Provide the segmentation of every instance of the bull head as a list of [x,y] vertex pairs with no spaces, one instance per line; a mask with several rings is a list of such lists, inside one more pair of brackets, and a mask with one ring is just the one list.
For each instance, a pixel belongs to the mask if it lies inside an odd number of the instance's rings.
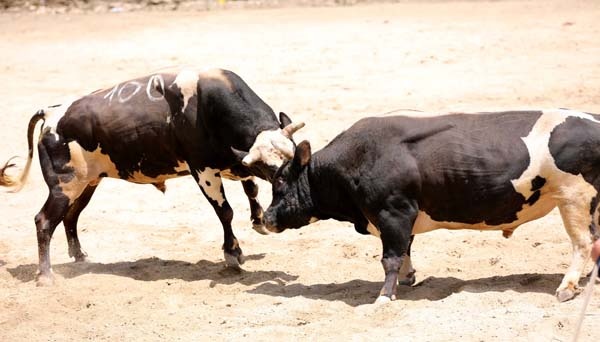
[[284,112],[279,113],[280,125],[280,129],[276,130],[267,130],[259,133],[254,143],[250,148],[248,152],[238,150],[232,147],[231,150],[236,157],[244,166],[248,167],[259,166],[263,169],[269,169],[268,180],[276,170],[287,160],[293,158],[294,149],[293,134],[306,125],[302,122],[292,123],[290,119]]

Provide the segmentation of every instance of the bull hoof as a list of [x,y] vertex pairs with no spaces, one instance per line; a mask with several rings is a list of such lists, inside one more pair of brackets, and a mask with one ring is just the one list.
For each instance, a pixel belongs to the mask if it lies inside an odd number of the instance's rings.
[[414,273],[409,277],[405,278],[398,281],[398,284],[404,286],[411,286],[415,284],[416,280]]
[[53,275],[52,273],[48,274],[43,274],[39,273],[36,277],[36,286],[41,287],[47,287],[52,286],[55,284],[55,280]]
[[557,298],[559,302],[564,302],[573,299],[577,293],[577,291],[571,288],[567,288],[562,290],[557,290],[556,295]]
[[374,303],[376,305],[383,305],[389,303],[393,300],[395,300],[395,296],[390,297],[383,295],[382,295],[378,297]]
[[237,256],[225,252],[224,255],[226,267],[234,269],[241,270],[241,266],[245,261],[244,255],[241,253]]
[[84,252],[83,252],[75,255],[74,258],[76,263],[85,262],[87,261],[87,254]]
[[270,233],[270,231],[265,228],[264,224],[259,224],[253,223],[252,228],[257,232],[262,235],[269,235]]
[[83,255],[84,256],[76,256],[74,262],[78,263],[82,263],[87,261],[87,256]]

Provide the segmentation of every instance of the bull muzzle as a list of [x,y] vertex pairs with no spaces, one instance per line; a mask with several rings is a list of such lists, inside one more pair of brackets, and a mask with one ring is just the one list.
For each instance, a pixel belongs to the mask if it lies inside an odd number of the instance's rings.
[[270,232],[275,233],[279,233],[283,231],[283,229],[278,228],[277,225],[275,218],[267,212],[264,217],[264,224],[266,229]]

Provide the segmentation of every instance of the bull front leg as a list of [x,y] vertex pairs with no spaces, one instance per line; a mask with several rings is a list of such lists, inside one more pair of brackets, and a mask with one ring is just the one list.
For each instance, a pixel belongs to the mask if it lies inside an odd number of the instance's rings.
[[[396,293],[399,280],[399,273],[403,269],[403,276],[407,276],[411,272],[412,268],[408,254],[411,238],[412,227],[417,214],[416,206],[406,200],[392,208],[382,210],[377,216],[375,225],[380,232],[380,236],[383,248],[382,259],[381,260],[385,275],[384,283],[377,299],[375,303],[384,303],[396,299]],[[403,266],[404,262],[409,263],[408,267]]]
[[255,231],[263,235],[268,235],[269,231],[265,227],[264,223],[263,218],[264,211],[257,199],[258,193],[258,186],[253,179],[242,180],[242,185],[245,193],[249,201],[251,215],[252,227]]
[[226,199],[221,177],[218,169],[213,169],[207,167],[198,172],[192,174],[200,187],[203,193],[210,203],[215,211],[223,227],[224,237],[223,249],[226,266],[236,269],[241,269],[240,265],[244,263],[244,257],[238,241],[233,232],[231,225],[233,217],[233,210]]

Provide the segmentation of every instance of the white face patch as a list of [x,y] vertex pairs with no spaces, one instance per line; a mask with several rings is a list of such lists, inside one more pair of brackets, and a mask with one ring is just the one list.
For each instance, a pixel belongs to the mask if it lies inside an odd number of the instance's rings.
[[284,136],[281,129],[265,131],[259,133],[254,143],[251,147],[248,155],[244,158],[243,162],[250,165],[256,161],[261,161],[269,166],[280,167],[287,159],[280,150],[278,150],[273,144],[287,148],[293,156],[294,146],[291,140]]
[[184,69],[178,73],[173,83],[179,87],[181,92],[183,96],[183,104],[182,111],[184,113],[190,98],[197,94],[197,89],[199,76],[197,72],[190,69]]
[[207,197],[216,202],[221,207],[225,201],[224,195],[221,190],[222,186],[222,181],[220,175],[220,170],[207,167],[201,171],[197,171],[197,175],[199,180],[198,183]]

